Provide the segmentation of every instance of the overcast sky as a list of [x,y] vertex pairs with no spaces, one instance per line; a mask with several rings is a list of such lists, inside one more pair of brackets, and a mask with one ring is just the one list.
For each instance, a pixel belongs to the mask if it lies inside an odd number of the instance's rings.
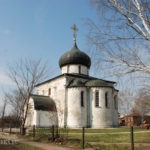
[[97,16],[95,10],[91,6],[89,0],[0,0],[0,93],[7,89],[11,86],[11,82],[8,78],[6,74],[7,66],[24,57],[29,57],[35,59],[40,59],[47,61],[49,66],[53,66],[53,70],[59,71],[58,61],[61,55],[65,52],[71,49],[73,45],[73,32],[70,27],[74,24],[76,24],[79,30],[77,34],[77,41],[79,49],[86,52],[87,44],[86,38],[87,30],[85,23],[86,18],[96,19]]

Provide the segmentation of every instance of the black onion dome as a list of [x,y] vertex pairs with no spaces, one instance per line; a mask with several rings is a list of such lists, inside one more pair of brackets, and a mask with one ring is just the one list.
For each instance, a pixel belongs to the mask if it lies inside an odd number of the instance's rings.
[[77,43],[75,43],[73,48],[69,51],[63,54],[59,60],[59,65],[60,67],[70,64],[79,64],[87,66],[89,69],[91,65],[91,60],[89,56],[85,53],[79,50],[76,44]]

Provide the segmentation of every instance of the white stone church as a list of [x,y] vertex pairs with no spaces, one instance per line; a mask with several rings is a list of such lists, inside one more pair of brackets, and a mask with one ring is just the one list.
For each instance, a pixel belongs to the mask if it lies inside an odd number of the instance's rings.
[[78,128],[84,127],[95,128],[103,128],[118,127],[118,103],[117,98],[118,90],[115,89],[115,82],[103,80],[89,75],[90,68],[91,64],[91,60],[89,56],[78,48],[76,42],[76,36],[74,32],[74,44],[70,51],[68,51],[61,56],[59,60],[59,64],[61,71],[61,75],[55,77],[44,82],[40,83],[36,85],[37,91],[37,95],[32,95],[29,101],[30,107],[28,114],[26,122],[26,127],[34,125],[37,127],[48,127],[52,125],[58,125],[59,127]]

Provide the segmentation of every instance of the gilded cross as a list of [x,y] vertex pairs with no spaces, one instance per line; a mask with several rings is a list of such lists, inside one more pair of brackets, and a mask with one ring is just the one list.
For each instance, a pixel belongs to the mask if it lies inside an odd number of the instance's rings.
[[78,30],[77,26],[75,24],[70,28],[74,31],[73,35],[75,43],[76,41],[76,37],[77,37],[76,33]]

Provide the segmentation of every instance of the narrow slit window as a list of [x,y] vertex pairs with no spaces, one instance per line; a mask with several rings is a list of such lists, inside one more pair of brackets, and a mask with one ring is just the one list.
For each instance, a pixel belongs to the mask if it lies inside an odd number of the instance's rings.
[[81,107],[84,107],[84,91],[81,91]]
[[79,66],[79,74],[81,74],[81,66]]
[[48,94],[50,97],[51,93],[51,88],[49,88],[48,90]]
[[43,89],[42,92],[43,96],[45,93],[45,91]]
[[108,93],[106,91],[105,96],[105,107],[108,108]]
[[67,73],[69,73],[69,66],[67,66]]
[[99,107],[99,91],[95,91],[95,106],[98,107]]

